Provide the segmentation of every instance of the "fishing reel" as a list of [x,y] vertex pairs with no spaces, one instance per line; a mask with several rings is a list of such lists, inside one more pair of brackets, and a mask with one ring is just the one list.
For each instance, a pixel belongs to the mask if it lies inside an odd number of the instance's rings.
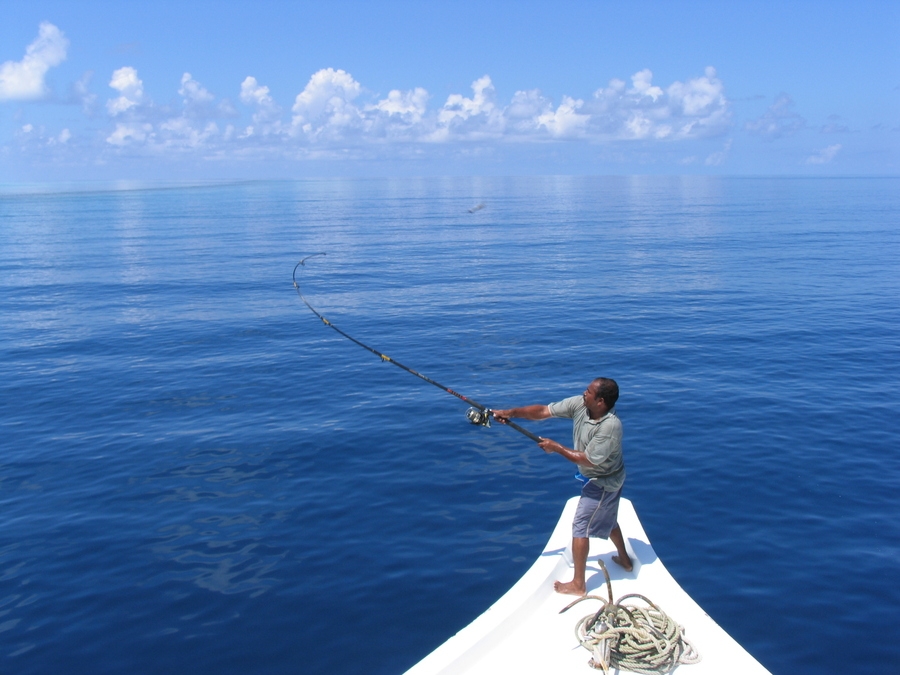
[[466,413],[466,416],[469,422],[474,425],[478,425],[486,427],[490,427],[491,423],[492,413],[491,409],[483,409],[469,408]]

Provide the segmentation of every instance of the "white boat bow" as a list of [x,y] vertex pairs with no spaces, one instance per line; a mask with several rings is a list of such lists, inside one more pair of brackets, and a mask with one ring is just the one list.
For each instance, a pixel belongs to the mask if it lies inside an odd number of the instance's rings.
[[[574,631],[576,623],[582,616],[596,611],[602,606],[598,600],[585,600],[563,614],[558,613],[576,598],[558,594],[553,589],[554,581],[572,579],[571,524],[578,498],[568,501],[543,553],[519,581],[484,613],[408,671],[406,675],[495,675],[499,673],[557,675],[597,673],[586,664],[592,655],[579,644]],[[605,575],[596,560],[602,559],[611,577],[614,600],[631,593],[638,593],[648,598],[685,629],[685,635],[702,657],[700,663],[679,665],[675,671],[684,675],[764,675],[769,672],[709,616],[677,583],[656,555],[629,500],[621,499],[619,511],[619,521],[635,568],[629,573],[611,561],[616,549],[608,540],[592,539],[587,568],[587,593],[607,598]]]

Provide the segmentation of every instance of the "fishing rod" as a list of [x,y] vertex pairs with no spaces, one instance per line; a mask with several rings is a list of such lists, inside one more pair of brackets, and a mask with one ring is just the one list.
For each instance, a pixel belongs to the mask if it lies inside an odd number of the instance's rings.
[[[466,413],[467,420],[474,425],[489,427],[493,415],[491,409],[445,386],[393,359],[358,340],[337,327],[312,306],[301,293],[296,277],[296,272],[301,266],[305,267],[305,262],[311,258],[327,254],[323,252],[310,255],[302,259],[296,264],[292,274],[293,283],[298,295],[303,302],[322,322],[326,326],[331,328],[347,339],[378,356],[381,360],[392,364],[460,399],[472,406]],[[504,424],[514,429],[536,442],[540,442],[541,438],[510,420],[504,420]]]

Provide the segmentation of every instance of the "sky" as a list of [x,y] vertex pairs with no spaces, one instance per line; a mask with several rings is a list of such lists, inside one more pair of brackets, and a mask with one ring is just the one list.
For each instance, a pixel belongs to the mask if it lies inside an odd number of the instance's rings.
[[157,0],[153,2],[29,0],[3,3],[0,25],[0,181],[8,183],[90,180],[195,180],[297,178],[324,176],[514,175],[541,174],[900,175],[900,2],[858,0],[834,2],[570,1],[403,1]]

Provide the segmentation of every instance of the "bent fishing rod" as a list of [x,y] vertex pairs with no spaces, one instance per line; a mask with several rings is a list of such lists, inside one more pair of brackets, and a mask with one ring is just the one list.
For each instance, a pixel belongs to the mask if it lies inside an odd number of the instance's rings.
[[[297,271],[301,266],[305,267],[305,262],[311,258],[327,254],[323,252],[310,255],[302,259],[296,264],[292,274],[293,283],[298,295],[303,302],[322,322],[326,326],[331,328],[341,335],[354,343],[378,356],[382,361],[390,363],[423,380],[456,397],[472,406],[466,413],[467,420],[474,425],[489,427],[493,415],[491,409],[445,386],[393,359],[358,340],[337,327],[312,306],[301,293],[296,277]],[[511,421],[504,419],[503,423],[521,433],[536,442],[540,442],[541,438],[526,429]]]

